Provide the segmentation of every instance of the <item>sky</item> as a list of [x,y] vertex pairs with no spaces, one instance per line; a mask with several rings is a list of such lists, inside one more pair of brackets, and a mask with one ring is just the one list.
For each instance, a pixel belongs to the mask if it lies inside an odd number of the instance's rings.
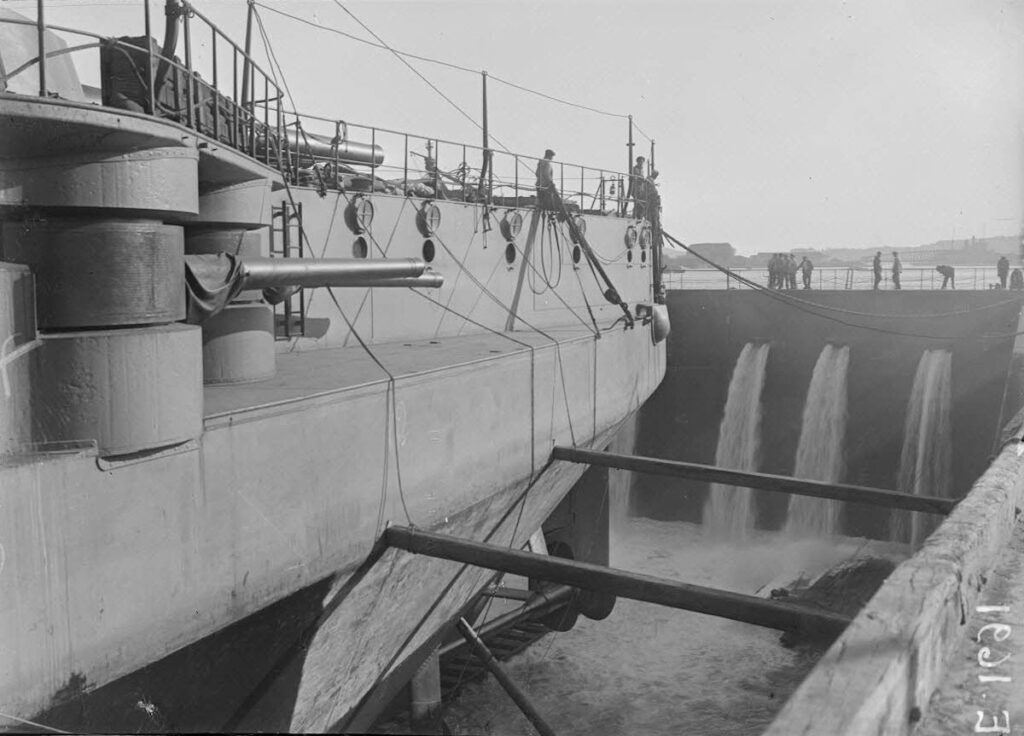
[[[654,139],[666,230],[685,242],[731,242],[740,253],[810,247],[906,247],[947,239],[1020,233],[1024,198],[1024,4],[1018,0],[671,0],[544,0],[259,0],[285,12],[366,38],[354,15],[394,48],[451,62],[617,115],[634,115],[639,154],[649,152],[644,133]],[[479,145],[481,131],[393,55],[260,9],[259,13],[300,111]],[[625,118],[577,110],[491,81],[487,88],[492,138],[532,159],[552,147],[560,160],[621,171],[626,169],[628,124]],[[140,34],[141,0],[50,0],[47,21],[87,27],[110,35]],[[477,122],[481,111],[481,77],[410,59],[410,63]],[[245,0],[198,0],[196,6],[241,41],[245,16]],[[0,0],[0,5],[33,15],[35,0]],[[155,19],[162,21],[162,3],[153,1]]]

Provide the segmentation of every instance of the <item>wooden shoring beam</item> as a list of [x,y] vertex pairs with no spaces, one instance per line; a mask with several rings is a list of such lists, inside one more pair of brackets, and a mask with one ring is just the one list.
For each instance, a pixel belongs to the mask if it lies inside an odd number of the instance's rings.
[[502,668],[496,659],[471,626],[464,618],[460,618],[456,625],[471,649],[481,662],[494,677],[541,736],[555,736],[553,729],[549,726],[522,691]]
[[834,484],[763,473],[747,472],[694,463],[611,453],[556,446],[551,454],[554,459],[658,475],[670,476],[750,488],[759,490],[861,503],[878,506],[944,515],[951,513],[958,501],[934,496],[920,496],[902,492],[845,484]]
[[532,578],[696,612],[813,637],[831,638],[839,634],[851,620],[844,615],[734,592],[715,589],[578,561],[525,552],[406,527],[392,526],[384,531],[384,544],[411,552]]

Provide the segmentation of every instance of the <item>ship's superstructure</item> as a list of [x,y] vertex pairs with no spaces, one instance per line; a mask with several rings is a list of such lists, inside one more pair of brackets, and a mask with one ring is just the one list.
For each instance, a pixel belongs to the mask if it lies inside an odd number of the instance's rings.
[[[332,575],[333,589],[291,680],[289,728],[320,731],[343,720],[397,666],[436,642],[436,635],[489,580],[490,572],[392,550],[370,554],[390,521],[521,548],[577,480],[583,467],[550,459],[553,445],[601,448],[662,380],[665,364],[663,315],[657,301],[658,231],[646,218],[628,217],[623,174],[555,163],[560,204],[540,209],[534,191],[534,158],[296,114],[275,81],[190,5],[170,0],[164,42],[46,27],[42,4],[35,20],[0,9],[0,612],[0,711],[24,719],[153,662]],[[99,56],[102,89],[79,84],[74,61],[83,48]],[[192,61],[192,38],[210,37],[211,64],[202,77]],[[278,672],[251,672],[254,693],[282,687]],[[240,725],[259,702],[225,703]]]

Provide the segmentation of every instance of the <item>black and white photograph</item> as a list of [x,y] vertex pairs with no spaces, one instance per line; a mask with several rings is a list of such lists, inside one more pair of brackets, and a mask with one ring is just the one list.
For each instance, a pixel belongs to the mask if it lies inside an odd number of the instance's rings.
[[0,0],[0,734],[340,733],[451,736],[1024,736],[1024,0]]

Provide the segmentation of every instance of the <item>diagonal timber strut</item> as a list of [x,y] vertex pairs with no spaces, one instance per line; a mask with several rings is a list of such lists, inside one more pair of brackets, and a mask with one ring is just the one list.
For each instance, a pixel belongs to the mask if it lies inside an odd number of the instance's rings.
[[740,486],[760,490],[855,502],[891,508],[948,515],[956,505],[957,500],[930,496],[920,496],[902,492],[852,485],[827,483],[769,474],[740,471],[701,464],[556,446],[551,454],[553,459],[632,471]]
[[385,545],[411,552],[513,574],[611,594],[620,597],[653,603],[815,637],[835,637],[849,624],[850,618],[844,615],[804,607],[796,604],[765,599],[587,563],[520,551],[407,527],[393,526],[385,530],[383,541]]

